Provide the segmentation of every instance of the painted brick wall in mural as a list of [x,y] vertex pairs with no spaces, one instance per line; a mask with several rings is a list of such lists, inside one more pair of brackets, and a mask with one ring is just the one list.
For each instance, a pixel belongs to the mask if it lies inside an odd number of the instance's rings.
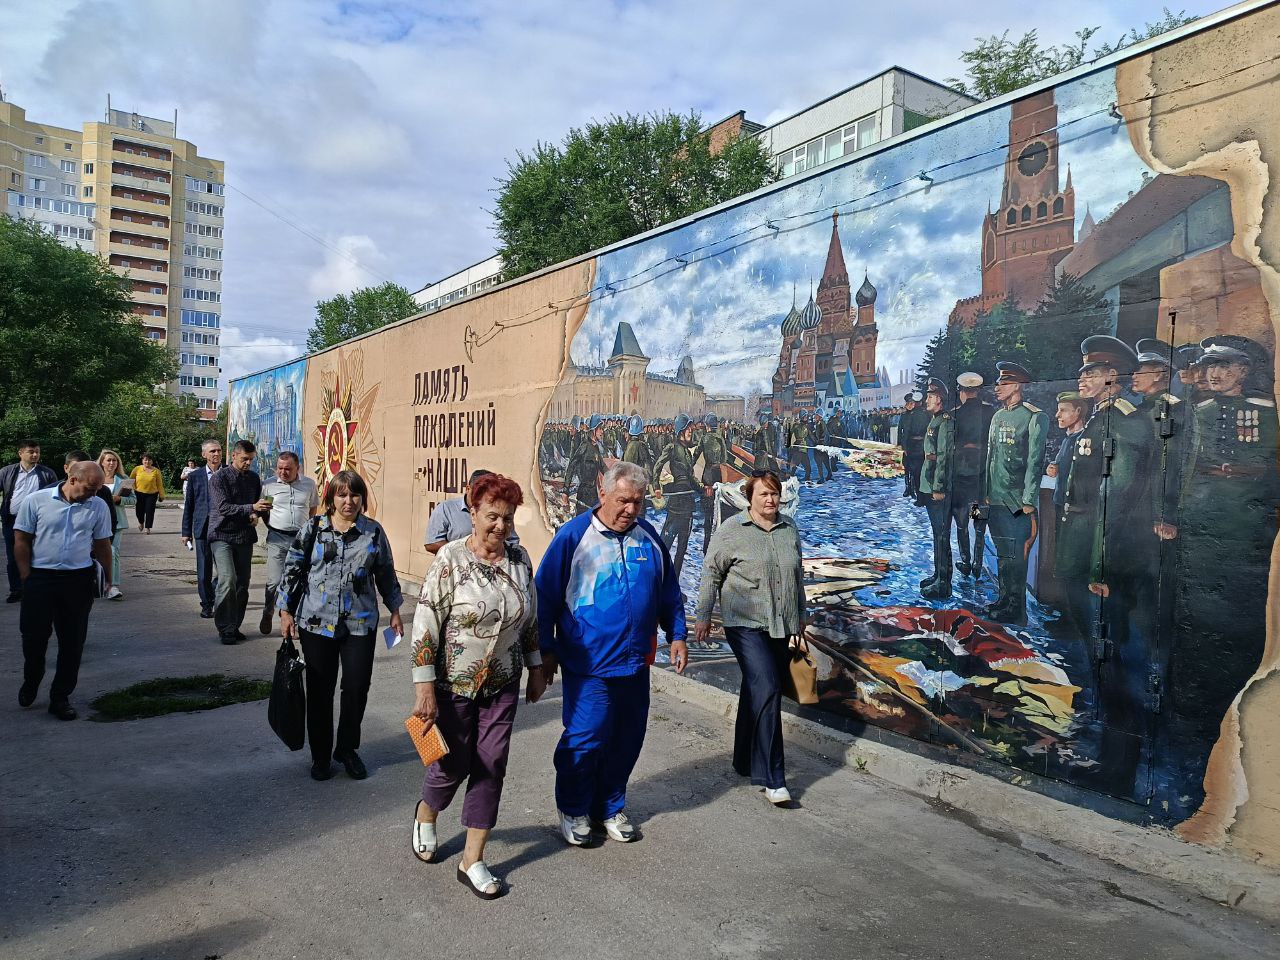
[[[590,507],[600,470],[620,458],[642,465],[653,479],[649,515],[673,550],[687,597],[696,598],[701,561],[714,525],[740,506],[733,485],[755,469],[783,476],[805,546],[812,637],[823,652],[822,709],[957,747],[1144,805],[1163,821],[1184,820],[1205,800],[1201,781],[1225,712],[1260,663],[1265,635],[1266,588],[1277,501],[1273,336],[1257,269],[1230,252],[1234,229],[1228,183],[1202,176],[1159,174],[1141,160],[1116,112],[1116,74],[1109,70],[1014,103],[649,241],[597,258],[597,299],[571,343],[572,365],[551,400],[539,450],[540,476],[554,523]],[[738,668],[718,635],[695,653],[697,676],[732,685]]]

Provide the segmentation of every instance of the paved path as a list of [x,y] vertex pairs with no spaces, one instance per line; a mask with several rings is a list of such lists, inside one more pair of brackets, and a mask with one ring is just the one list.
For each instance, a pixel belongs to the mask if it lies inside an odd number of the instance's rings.
[[[423,867],[408,851],[409,825],[423,770],[399,724],[411,702],[406,647],[379,651],[362,752],[373,775],[365,782],[309,780],[307,755],[288,753],[267,729],[263,703],[128,723],[59,722],[45,713],[46,691],[29,712],[15,706],[20,673],[16,606],[0,607],[0,957],[9,960],[207,960],[211,958],[633,957],[991,958],[1274,958],[1277,931],[1190,895],[989,822],[981,822],[794,749],[787,766],[803,807],[777,811],[728,770],[728,725],[693,706],[656,696],[647,744],[630,792],[630,810],[646,834],[639,844],[569,850],[552,827],[550,755],[558,733],[558,686],[544,704],[521,708],[501,815],[487,858],[512,888],[504,900],[485,904],[453,879],[461,842],[456,808],[441,816],[444,864]],[[92,696],[145,678],[216,671],[268,676],[276,643],[257,636],[257,588],[246,627],[252,641],[234,648],[217,645],[211,622],[197,619],[190,555],[176,538],[178,511],[163,508],[152,536],[125,537],[126,600],[96,605],[76,705],[86,714]]]

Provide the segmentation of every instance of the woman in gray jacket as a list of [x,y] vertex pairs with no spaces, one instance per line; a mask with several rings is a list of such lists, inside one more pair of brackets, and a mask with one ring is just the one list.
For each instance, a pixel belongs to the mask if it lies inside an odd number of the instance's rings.
[[710,631],[710,615],[719,599],[726,638],[742,669],[742,679],[736,723],[733,768],[765,790],[766,799],[778,806],[792,801],[786,784],[781,722],[780,660],[789,638],[803,633],[805,608],[800,540],[795,523],[780,512],[781,481],[772,471],[756,471],[745,485],[749,508],[723,522],[713,535],[704,564],[696,615],[696,640],[705,643]]
[[[403,598],[387,537],[381,525],[363,514],[368,498],[366,484],[357,472],[344,469],[332,478],[324,494],[323,515],[312,518],[299,532],[286,557],[277,599],[282,635],[299,639],[306,665],[307,734],[311,747],[313,780],[328,780],[332,773],[331,759],[337,759],[353,779],[364,779],[368,773],[356,751],[371,678],[375,650],[379,594],[390,613],[390,627],[398,634],[404,634],[399,611]],[[333,701],[340,665],[342,673],[341,707],[335,748],[333,725]]]

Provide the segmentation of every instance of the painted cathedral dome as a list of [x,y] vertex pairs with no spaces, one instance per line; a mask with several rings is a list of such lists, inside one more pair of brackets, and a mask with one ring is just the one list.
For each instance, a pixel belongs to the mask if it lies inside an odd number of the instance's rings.
[[864,282],[857,291],[855,295],[855,302],[858,307],[863,307],[873,305],[877,298],[878,293],[876,289],[870,282],[866,274],[864,274]]
[[782,322],[781,329],[783,336],[788,337],[794,336],[800,332],[802,319],[800,313],[793,304],[792,307]]
[[801,314],[801,322],[800,326],[802,330],[809,329],[814,329],[820,325],[822,317],[822,310],[815,302],[811,294],[810,299]]

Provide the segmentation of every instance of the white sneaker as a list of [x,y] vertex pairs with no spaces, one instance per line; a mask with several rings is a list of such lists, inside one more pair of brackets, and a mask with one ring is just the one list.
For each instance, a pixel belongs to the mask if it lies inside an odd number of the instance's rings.
[[591,837],[588,816],[571,816],[558,810],[560,830],[566,842],[572,846],[585,846],[589,844]]
[[765,788],[764,792],[766,800],[775,805],[783,805],[791,802],[792,798],[786,786],[779,788]]
[[113,584],[105,595],[105,599],[110,600],[119,600],[123,598],[123,594],[119,587]]
[[603,821],[603,825],[608,835],[614,840],[620,842],[631,842],[638,838],[635,827],[630,822],[625,812],[619,811],[616,815]]

